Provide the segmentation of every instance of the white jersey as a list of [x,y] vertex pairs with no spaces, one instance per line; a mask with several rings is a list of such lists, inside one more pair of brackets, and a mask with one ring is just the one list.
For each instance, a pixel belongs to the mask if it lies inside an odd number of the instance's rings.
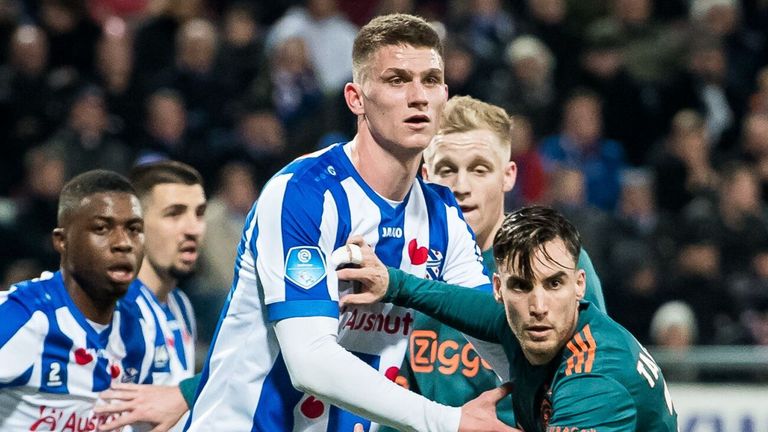
[[153,384],[167,385],[174,385],[185,379],[194,375],[195,365],[195,355],[196,323],[192,306],[187,296],[180,289],[174,289],[169,293],[166,303],[162,303],[146,285],[136,278],[129,289],[129,294],[139,291],[130,297],[135,299],[144,316],[152,318],[154,324],[157,329],[154,347],[155,351],[153,365],[150,373],[150,377]]
[[7,292],[0,293],[0,431],[78,431],[93,430],[109,418],[93,415],[93,408],[98,400],[98,393],[109,388],[112,382],[148,383],[153,351],[149,348],[155,338],[153,325],[144,325],[142,314],[134,302],[120,300],[110,323],[102,331],[97,331],[74,304],[63,283],[61,273],[45,273],[38,279],[18,283]]
[[295,390],[291,384],[273,328],[273,323],[286,318],[321,316],[339,318],[338,343],[387,377],[395,378],[402,363],[414,315],[412,310],[385,304],[339,309],[338,298],[351,288],[340,285],[328,259],[333,250],[343,245],[350,235],[362,235],[385,264],[422,277],[429,277],[464,286],[491,289],[473,235],[448,189],[415,179],[403,203],[389,203],[364,182],[351,163],[348,146],[338,145],[294,161],[270,180],[247,220],[238,250],[233,285],[213,340],[187,430],[318,431],[351,431],[355,423],[363,423],[367,430],[376,430],[378,426],[360,417]]

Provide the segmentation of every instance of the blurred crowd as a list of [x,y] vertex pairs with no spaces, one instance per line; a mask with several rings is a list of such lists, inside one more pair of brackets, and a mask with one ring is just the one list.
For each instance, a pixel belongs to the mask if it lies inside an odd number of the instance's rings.
[[356,29],[375,15],[393,12],[415,13],[433,22],[445,40],[445,72],[451,95],[469,95],[501,106],[514,116],[513,158],[518,164],[518,182],[506,201],[509,209],[534,202],[558,207],[577,224],[603,283],[609,313],[645,343],[681,347],[693,344],[768,344],[768,1],[757,0],[179,0],[0,0],[0,232],[3,287],[59,265],[50,242],[59,191],[65,181],[86,169],[107,168],[124,173],[136,163],[169,157],[194,165],[203,174],[210,199],[209,226],[200,273],[186,284],[196,301],[202,336],[210,335],[227,292],[244,218],[262,185],[285,163],[302,154],[352,137],[355,123],[342,98],[343,84],[351,80],[351,51]]

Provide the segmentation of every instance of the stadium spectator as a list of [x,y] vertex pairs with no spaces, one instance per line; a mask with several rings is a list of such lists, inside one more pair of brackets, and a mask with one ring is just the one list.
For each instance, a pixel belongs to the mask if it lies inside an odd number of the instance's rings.
[[582,170],[584,175],[586,200],[590,205],[605,211],[612,212],[615,208],[619,197],[621,172],[626,166],[624,149],[621,143],[604,137],[602,111],[602,102],[598,95],[590,91],[578,90],[564,103],[562,125],[559,134],[547,137],[542,141],[539,148],[545,169],[550,175],[560,167]]

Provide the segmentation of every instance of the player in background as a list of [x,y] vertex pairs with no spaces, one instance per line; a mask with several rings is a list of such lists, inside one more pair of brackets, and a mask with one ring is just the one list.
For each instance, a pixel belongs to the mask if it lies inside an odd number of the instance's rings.
[[0,329],[0,430],[93,430],[110,416],[93,414],[99,393],[115,382],[145,383],[149,379],[152,357],[153,328],[143,328],[138,305],[124,297],[139,270],[143,258],[144,228],[141,206],[133,188],[127,179],[112,171],[96,170],[77,175],[63,187],[59,198],[57,226],[52,235],[54,247],[61,256],[60,270],[54,273],[45,273],[38,279],[21,282],[0,295],[0,316],[4,322]]
[[[497,271],[493,257],[492,242],[504,219],[504,195],[514,187],[517,171],[516,163],[510,160],[513,124],[508,114],[501,108],[467,96],[455,96],[448,101],[442,113],[439,130],[425,151],[422,173],[425,179],[449,187],[453,193],[467,222],[473,229],[478,244],[483,252],[483,262],[489,275]],[[472,346],[460,332],[421,313],[416,313],[401,376],[410,389],[440,403],[451,405],[460,405],[501,384],[499,379],[488,364],[479,357]],[[600,282],[587,254],[582,249],[578,266],[586,271],[587,298],[604,311],[604,302]],[[497,414],[508,425],[515,425],[511,403],[501,402]]]
[[579,234],[573,225],[556,211],[545,207],[524,207],[505,218],[494,239],[493,252],[497,270],[493,277],[494,295],[413,277],[395,269],[387,270],[360,237],[351,240],[363,249],[355,251],[363,268],[339,270],[338,278],[362,281],[363,293],[349,295],[342,299],[343,304],[363,304],[379,300],[417,309],[474,337],[502,344],[510,362],[509,374],[514,382],[513,405],[518,427],[528,432],[572,431],[677,432],[677,417],[662,373],[650,355],[629,332],[584,298],[586,283],[585,271],[576,267],[581,247]]
[[358,421],[368,430],[377,430],[377,421],[405,431],[511,431],[495,418],[495,400],[506,394],[499,389],[459,408],[436,404],[393,383],[402,362],[414,312],[387,304],[339,309],[338,296],[352,288],[339,285],[328,257],[353,234],[364,236],[384,262],[422,278],[426,275],[470,287],[491,288],[473,237],[448,189],[424,183],[416,176],[422,152],[438,129],[439,116],[447,98],[441,42],[436,32],[421,18],[400,14],[377,17],[359,31],[353,50],[353,82],[346,85],[343,92],[349,109],[357,116],[358,133],[351,142],[336,145],[292,162],[269,181],[246,223],[235,266],[235,280],[214,337],[188,425],[190,431],[227,430],[286,431],[350,431]]
[[100,396],[114,403],[97,407],[99,413],[122,413],[120,417],[102,426],[100,430],[111,430],[139,421],[152,424],[154,430],[182,429],[183,421],[178,421],[188,409],[186,400],[182,396],[182,392],[192,397],[200,378],[194,379],[196,326],[191,304],[185,293],[177,287],[179,280],[194,272],[198,256],[198,249],[206,230],[205,214],[206,198],[201,175],[191,166],[175,161],[161,161],[137,166],[132,170],[130,178],[143,207],[146,239],[144,260],[137,279],[132,284],[130,290],[137,292],[136,299],[145,316],[150,317],[158,330],[151,376],[153,385],[117,384]]

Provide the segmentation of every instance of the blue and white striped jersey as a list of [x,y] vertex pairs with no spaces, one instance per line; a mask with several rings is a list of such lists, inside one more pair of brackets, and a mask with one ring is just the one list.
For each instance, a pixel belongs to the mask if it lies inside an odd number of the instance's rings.
[[124,299],[119,301],[111,322],[98,332],[74,304],[65,287],[60,272],[43,274],[40,278],[15,284],[10,291],[0,293],[0,394],[0,430],[37,430],[42,431],[93,430],[108,418],[93,415],[92,410],[98,399],[98,393],[109,388],[112,381],[143,383],[148,381],[153,352],[148,348],[154,339],[154,326],[144,326],[141,312],[133,301]]
[[136,278],[130,286],[128,297],[135,299],[144,317],[151,317],[153,323],[158,330],[155,335],[154,348],[154,359],[150,375],[153,384],[174,385],[195,374],[195,355],[196,323],[193,308],[187,296],[179,288],[174,289],[169,293],[166,303],[162,303],[146,285]]
[[378,429],[368,421],[295,390],[291,384],[272,325],[275,321],[295,317],[327,316],[339,319],[339,344],[388,377],[394,379],[402,362],[413,320],[413,311],[387,304],[339,309],[338,299],[351,287],[340,285],[327,257],[351,235],[361,235],[384,263],[422,277],[429,277],[465,286],[491,289],[472,232],[464,220],[449,189],[414,178],[410,191],[402,203],[388,202],[365,183],[351,163],[349,145],[338,144],[296,160],[270,180],[247,219],[236,259],[233,285],[220,319],[204,370],[198,397],[190,416],[189,430],[320,431],[351,431],[355,422]]

